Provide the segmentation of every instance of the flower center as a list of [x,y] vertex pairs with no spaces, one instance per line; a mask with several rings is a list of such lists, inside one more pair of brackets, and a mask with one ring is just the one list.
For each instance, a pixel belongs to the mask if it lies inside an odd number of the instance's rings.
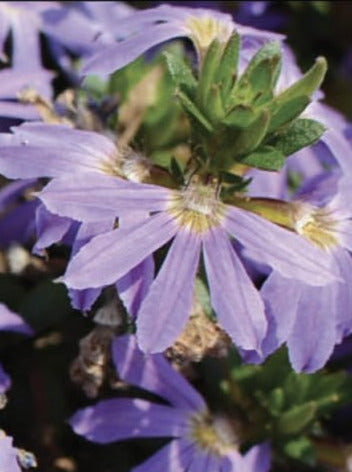
[[130,148],[127,147],[122,149],[116,149],[115,155],[111,156],[102,163],[101,169],[104,173],[115,176],[122,177],[135,182],[142,182],[150,175],[150,164],[147,159]]
[[202,233],[208,231],[210,227],[219,226],[225,211],[225,206],[219,200],[216,195],[217,191],[215,185],[211,184],[207,186],[192,181],[189,185],[179,192],[175,192],[174,197],[171,202],[169,210],[176,219],[179,225],[189,229],[198,233]]
[[207,49],[214,39],[218,39],[219,42],[225,44],[229,39],[233,31],[233,25],[231,21],[222,21],[218,19],[215,19],[209,16],[197,17],[191,16],[186,23],[187,30],[189,31],[191,40],[194,42],[198,53],[201,59],[203,58]]
[[238,442],[238,438],[233,428],[228,421],[228,420],[221,416],[216,416],[212,417],[207,413],[205,413],[196,415],[191,418],[191,427],[190,432],[192,440],[196,442],[200,448],[210,452],[211,453],[220,456],[226,455],[230,451],[234,449],[238,449],[239,444]]
[[320,208],[300,202],[296,202],[293,206],[293,218],[296,231],[314,244],[322,249],[327,250],[334,246],[338,246],[339,242],[337,236],[337,220],[333,218],[332,212],[328,207]]

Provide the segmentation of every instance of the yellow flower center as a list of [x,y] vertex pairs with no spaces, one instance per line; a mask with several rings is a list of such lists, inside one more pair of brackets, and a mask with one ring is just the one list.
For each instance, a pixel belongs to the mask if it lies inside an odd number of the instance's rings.
[[205,413],[196,415],[191,418],[190,431],[191,439],[197,443],[200,448],[219,456],[225,455],[232,450],[238,449],[238,438],[233,428],[228,421],[223,417],[212,417],[207,413]]
[[233,31],[233,26],[231,22],[223,21],[207,16],[202,17],[190,17],[186,23],[186,27],[190,34],[190,38],[194,43],[201,60],[203,58],[207,49],[214,39],[216,39],[221,43],[226,43],[229,39]]
[[327,207],[319,208],[300,202],[295,202],[293,205],[293,218],[296,231],[314,244],[322,249],[327,250],[339,244],[337,236],[337,231],[338,221],[333,216],[333,211]]
[[218,199],[216,185],[211,184],[208,186],[196,182],[192,182],[182,190],[174,193],[174,198],[170,201],[169,211],[175,218],[180,226],[182,226],[198,233],[203,233],[207,231],[212,227],[219,226],[224,215],[225,211],[225,205]]

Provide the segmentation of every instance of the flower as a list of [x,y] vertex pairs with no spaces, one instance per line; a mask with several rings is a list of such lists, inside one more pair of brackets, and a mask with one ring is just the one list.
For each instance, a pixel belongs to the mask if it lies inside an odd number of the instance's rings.
[[[66,125],[38,123],[34,122],[11,128],[14,134],[2,134],[0,138],[1,145],[0,172],[8,178],[64,177],[75,174],[77,182],[82,174],[89,173],[107,175],[113,180],[119,175],[136,181],[148,176],[149,170],[145,159],[137,154],[128,151],[122,152],[113,141],[95,132],[76,130]],[[153,260],[147,259],[117,282],[120,295],[130,313],[134,315],[152,279],[154,271]],[[39,237],[33,250],[40,253],[43,249],[60,240],[77,224],[70,219],[53,215],[41,204],[36,211],[37,232]],[[72,251],[73,255],[94,236],[113,228],[115,217],[110,211],[109,215],[102,213],[93,221],[81,225],[79,230],[75,229],[75,234]],[[100,287],[99,290],[69,291],[74,308],[88,310],[101,292]],[[122,225],[135,223],[135,218],[125,214]],[[144,217],[139,211],[138,218]],[[22,204],[18,211],[24,210]]]
[[261,41],[267,39],[282,39],[282,35],[259,30],[246,26],[236,24],[230,15],[207,9],[197,9],[186,7],[177,7],[164,4],[157,7],[137,12],[127,18],[119,25],[120,35],[125,38],[113,45],[109,45],[103,50],[99,51],[88,58],[82,69],[82,74],[108,74],[123,67],[154,46],[171,39],[182,37],[189,37],[194,45],[200,61],[211,42],[216,39],[225,44],[229,39],[233,31],[237,30],[241,35]]
[[268,444],[261,444],[253,447],[243,456],[239,451],[238,438],[225,417],[211,415],[202,397],[181,375],[174,370],[162,355],[153,355],[145,356],[138,350],[134,336],[123,336],[115,340],[113,346],[114,361],[120,376],[124,380],[160,396],[167,404],[161,404],[142,399],[118,398],[100,402],[95,406],[78,411],[71,419],[70,423],[74,431],[92,441],[104,444],[110,442],[132,438],[147,438],[160,437],[173,438],[170,442],[144,463],[132,469],[133,472],[182,472],[186,470],[190,472],[216,472],[225,471],[268,472],[270,465],[270,453]]
[[243,348],[258,349],[266,332],[266,322],[262,300],[243,266],[230,241],[228,233],[249,249],[254,258],[274,268],[286,277],[301,280],[313,285],[320,285],[328,283],[335,279],[334,270],[324,252],[301,237],[247,211],[224,204],[219,200],[215,183],[206,185],[194,178],[181,190],[172,190],[154,185],[135,183],[101,175],[85,173],[78,183],[76,178],[54,179],[38,196],[52,213],[86,222],[93,221],[103,214],[108,218],[122,215],[127,211],[134,213],[143,212],[150,215],[128,228],[118,228],[98,236],[85,245],[71,261],[63,280],[72,289],[92,288],[114,283],[148,256],[174,238],[164,263],[141,305],[137,319],[137,334],[141,348],[149,352],[161,351],[170,345],[186,323],[192,305],[194,280],[198,268],[201,249],[202,251],[210,290],[211,302],[220,323],[237,345]]
[[[352,248],[352,214],[349,204],[350,183],[349,178],[341,177],[336,173],[325,173],[308,182],[292,203],[293,220],[296,231],[316,246],[322,248],[331,259],[331,263],[339,268],[342,280],[336,281],[319,288],[310,286],[301,281],[289,279],[273,271],[263,285],[261,292],[266,305],[266,309],[269,325],[267,335],[262,344],[264,358],[286,341],[288,347],[291,364],[296,371],[314,372],[324,366],[332,353],[335,345],[352,332],[352,315],[351,311],[352,299],[351,283],[352,261],[350,252]],[[257,354],[251,355],[245,355],[247,360],[255,361]]]

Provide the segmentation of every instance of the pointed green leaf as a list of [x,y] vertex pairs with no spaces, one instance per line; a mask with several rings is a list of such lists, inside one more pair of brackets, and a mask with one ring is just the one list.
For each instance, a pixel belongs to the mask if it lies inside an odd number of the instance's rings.
[[315,63],[304,75],[300,80],[296,82],[282,93],[274,99],[278,104],[286,102],[300,96],[306,96],[310,97],[313,93],[313,92],[319,88],[323,80],[327,70],[327,63],[324,57],[318,57]]
[[282,152],[284,156],[288,156],[303,148],[311,145],[318,141],[326,129],[322,124],[314,120],[306,119],[298,119],[287,129],[281,133],[274,139],[270,140],[269,144]]
[[246,154],[257,148],[265,137],[268,126],[270,120],[270,116],[268,112],[264,110],[260,114],[250,125],[240,131],[237,138],[233,143],[233,147],[236,155],[241,155]]
[[277,426],[277,430],[279,434],[289,435],[298,433],[302,431],[314,420],[317,409],[315,402],[309,402],[302,405],[296,406],[292,408],[286,412],[278,419]]
[[195,104],[191,101],[187,95],[182,92],[183,91],[177,90],[176,95],[179,99],[182,105],[186,112],[200,124],[209,132],[213,132],[213,128],[211,124]]
[[208,99],[205,105],[204,110],[207,116],[212,123],[217,123],[223,119],[225,113],[221,96],[220,89],[219,85],[213,83],[209,92]]
[[219,66],[215,76],[215,83],[221,84],[221,92],[223,101],[233,86],[236,77],[239,57],[240,46],[241,42],[239,34],[235,31],[227,43],[223,52]]
[[241,77],[237,82],[231,94],[234,102],[236,103],[244,101],[247,103],[255,103],[259,105],[272,98],[274,87],[278,78],[281,65],[281,47],[279,42],[271,42],[264,45],[256,54],[251,61]]
[[284,447],[284,452],[289,456],[294,459],[299,460],[303,462],[308,465],[313,466],[315,465],[316,457],[315,451],[313,446],[310,440],[305,436],[301,436],[286,443]]
[[195,294],[203,309],[207,317],[213,320],[217,319],[216,318],[214,312],[212,308],[210,299],[209,290],[205,282],[198,276],[195,280]]
[[287,101],[276,103],[275,100],[269,108],[272,114],[272,117],[269,125],[268,132],[272,132],[276,130],[280,127],[285,125],[291,121],[296,118],[303,112],[310,102],[309,97],[303,96],[299,96]]
[[240,162],[248,166],[270,171],[276,171],[281,170],[285,163],[285,156],[278,150],[271,146],[266,145],[259,148],[254,152],[240,159],[239,158]]
[[207,103],[211,87],[214,82],[215,74],[218,69],[220,61],[221,53],[221,46],[218,40],[216,38],[210,45],[204,58],[202,66],[200,72],[199,81],[197,102],[201,108],[205,108]]
[[222,123],[230,127],[235,127],[244,128],[250,125],[258,115],[250,105],[240,104],[231,109],[227,114],[225,118],[221,120]]
[[282,410],[284,405],[285,399],[285,397],[283,389],[279,387],[278,387],[271,391],[268,399],[268,403],[269,411],[274,415],[278,415]]
[[184,88],[187,93],[192,94],[195,90],[197,86],[197,82],[190,68],[186,63],[183,58],[177,55],[168,52],[164,52],[163,54],[165,58],[168,70],[175,84],[179,87]]

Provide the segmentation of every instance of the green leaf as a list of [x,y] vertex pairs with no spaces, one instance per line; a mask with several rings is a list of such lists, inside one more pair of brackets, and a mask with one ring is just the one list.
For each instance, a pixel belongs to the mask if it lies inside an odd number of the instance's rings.
[[240,104],[235,106],[235,107],[228,111],[227,115],[220,122],[230,127],[235,127],[244,128],[250,125],[255,119],[258,115],[258,113],[254,111],[253,107],[249,105]]
[[327,63],[324,57],[318,57],[315,63],[304,75],[301,79],[296,82],[282,93],[274,99],[276,103],[283,103],[291,100],[298,97],[303,96],[310,97],[313,93],[313,92],[319,88],[323,80],[327,70]]
[[269,141],[269,144],[281,152],[284,156],[288,156],[303,148],[311,145],[318,141],[326,129],[322,124],[314,120],[306,119],[297,119],[290,127],[282,132],[274,139]]
[[197,98],[197,102],[202,109],[205,109],[207,104],[208,98],[212,84],[214,84],[214,78],[215,74],[219,67],[221,51],[221,47],[219,41],[216,39],[212,41],[212,42],[208,48],[205,56],[203,62],[200,72]]
[[259,105],[272,98],[273,94],[273,89],[278,78],[281,66],[281,47],[279,42],[271,42],[264,45],[256,54],[251,61],[241,77],[236,84],[231,94],[235,103],[244,99],[246,103],[255,103]]
[[312,401],[298,406],[293,407],[283,414],[281,416],[278,420],[277,425],[277,430],[279,434],[289,435],[293,434],[297,434],[304,430],[310,423],[314,420],[317,409],[316,403]]
[[290,457],[294,459],[299,460],[310,466],[314,466],[316,461],[316,454],[313,446],[310,440],[305,436],[301,436],[288,442],[284,446],[284,452]]
[[215,315],[211,305],[211,302],[209,292],[207,286],[202,279],[198,276],[195,280],[195,292],[196,296],[202,307],[207,317],[213,320],[215,320]]
[[221,181],[225,183],[238,184],[242,184],[244,179],[240,176],[229,172],[223,171],[220,172]]
[[308,105],[310,101],[309,97],[303,96],[299,96],[287,101],[283,102],[276,103],[275,101],[268,107],[272,114],[272,117],[269,125],[268,132],[272,132],[276,130],[281,126],[285,125],[299,116],[304,110]]
[[241,155],[246,154],[257,148],[265,137],[270,119],[270,114],[264,109],[255,120],[248,126],[240,131],[237,137],[233,143],[233,147],[236,155]]
[[240,162],[251,167],[272,171],[277,171],[281,169],[285,163],[285,157],[283,153],[277,149],[271,146],[265,145],[256,150],[256,151],[240,159],[239,158]]
[[223,102],[221,96],[220,87],[216,84],[212,84],[204,110],[209,120],[215,124],[222,120],[224,116],[225,112],[223,106]]
[[286,399],[287,405],[291,406],[306,403],[306,401],[315,399],[315,397],[308,396],[309,389],[311,385],[314,381],[314,376],[306,374],[298,374],[292,371],[287,377],[283,384],[283,388],[285,392]]
[[197,86],[197,81],[194,76],[191,69],[186,63],[183,58],[178,55],[173,54],[169,52],[164,52],[163,55],[166,61],[167,67],[170,74],[176,86],[177,86],[183,89],[192,96]]
[[223,52],[219,66],[214,79],[216,83],[221,84],[221,94],[224,101],[227,102],[225,98],[230,91],[234,84],[237,72],[238,63],[239,57],[240,45],[241,41],[238,33],[234,32],[229,40],[226,45]]
[[176,94],[186,112],[200,124],[209,132],[211,133],[213,132],[213,128],[211,124],[195,104],[191,101],[187,95],[182,92],[183,91],[177,90]]
[[268,400],[268,406],[270,413],[276,416],[277,415],[282,411],[284,405],[285,399],[284,390],[280,387],[276,388],[270,392]]

